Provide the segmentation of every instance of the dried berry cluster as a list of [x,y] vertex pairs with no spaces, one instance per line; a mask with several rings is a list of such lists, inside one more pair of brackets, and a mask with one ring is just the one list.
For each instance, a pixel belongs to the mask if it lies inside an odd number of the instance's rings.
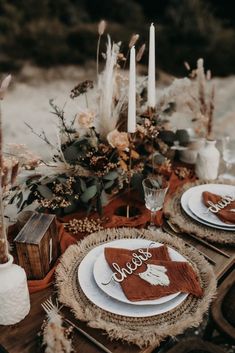
[[103,229],[103,227],[101,224],[101,220],[96,220],[92,218],[88,219],[90,218],[85,217],[84,219],[75,219],[75,218],[69,221],[68,223],[64,224],[65,228],[65,229],[74,234],[83,233],[92,233]]

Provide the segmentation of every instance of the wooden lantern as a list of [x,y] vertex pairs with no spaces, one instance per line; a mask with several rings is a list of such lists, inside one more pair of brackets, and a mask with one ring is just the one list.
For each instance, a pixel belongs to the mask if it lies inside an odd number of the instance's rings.
[[25,269],[28,279],[40,279],[44,278],[54,264],[59,255],[59,241],[55,215],[38,213],[34,213],[22,229],[14,240],[15,241],[19,265]]

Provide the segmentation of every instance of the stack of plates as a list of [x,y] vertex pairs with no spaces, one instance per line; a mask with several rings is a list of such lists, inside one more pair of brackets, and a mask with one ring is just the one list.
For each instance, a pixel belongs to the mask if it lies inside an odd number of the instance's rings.
[[[113,281],[108,285],[104,285],[101,283],[107,283],[113,273],[105,259],[104,254],[104,247],[113,247],[129,249],[146,248],[150,245],[150,241],[145,239],[122,239],[103,244],[91,250],[83,259],[78,268],[78,278],[79,284],[83,292],[89,300],[102,309],[115,314],[131,317],[149,317],[155,315],[161,314],[173,309],[184,301],[188,294],[184,293],[177,293],[163,297],[159,299],[153,300],[134,302],[130,302],[125,296],[119,283]],[[172,260],[177,261],[186,262],[187,260],[175,250],[168,247],[169,254]],[[161,246],[162,244],[155,242],[151,248]]]
[[229,231],[235,231],[235,224],[228,224],[221,221],[217,216],[217,215],[209,211],[207,207],[203,204],[202,193],[206,191],[222,196],[228,196],[235,197],[235,186],[223,184],[202,184],[204,185],[199,185],[191,188],[184,192],[181,198],[181,205],[184,211],[193,219],[200,223],[210,227],[224,230]]

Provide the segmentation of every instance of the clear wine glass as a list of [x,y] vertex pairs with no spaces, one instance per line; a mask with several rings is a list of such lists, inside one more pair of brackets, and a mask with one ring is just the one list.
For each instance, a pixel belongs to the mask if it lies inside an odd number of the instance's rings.
[[233,166],[235,166],[235,139],[230,137],[231,136],[227,136],[223,138],[222,143],[222,156],[224,161],[226,165],[226,172],[219,177],[221,177],[229,179],[234,179],[235,177],[232,171]]
[[151,212],[151,217],[150,224],[148,228],[148,229],[155,230],[160,227],[156,227],[155,220],[156,212],[162,209],[164,202],[165,196],[167,192],[168,188],[168,184],[167,182],[163,183],[163,185],[159,184],[159,182],[157,178],[151,177],[145,178],[142,183],[144,191],[145,203],[146,208],[150,210]]

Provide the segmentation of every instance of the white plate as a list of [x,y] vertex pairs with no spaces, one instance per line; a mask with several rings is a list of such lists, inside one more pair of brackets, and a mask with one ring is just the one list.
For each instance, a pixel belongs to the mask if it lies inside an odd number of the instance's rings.
[[[152,305],[161,304],[169,301],[181,293],[180,292],[165,296],[161,298],[153,300],[148,300],[133,302],[128,300],[125,295],[120,284],[112,280],[109,285],[104,285],[101,283],[107,283],[112,276],[113,272],[107,262],[104,255],[104,250],[102,252],[94,264],[94,268],[93,272],[95,280],[100,289],[102,290],[111,297],[122,302],[127,303],[133,305]],[[112,247],[131,249],[136,249],[136,239],[134,243],[125,239],[121,240]],[[168,247],[170,258],[174,261],[187,262],[187,260],[180,254],[174,250]],[[155,248],[163,245],[156,242],[154,246]],[[147,242],[150,244],[150,241]]]
[[227,195],[235,197],[235,186],[220,184],[209,184],[207,185],[201,185],[200,188],[196,189],[192,195],[190,197],[188,201],[188,205],[191,211],[199,218],[205,221],[214,225],[217,225],[230,228],[234,228],[235,224],[228,224],[220,220],[217,215],[209,211],[207,207],[204,205],[202,196],[202,192],[207,191],[220,196],[225,196]]
[[[127,303],[123,303],[112,298],[103,292],[97,285],[94,279],[93,272],[94,264],[98,257],[103,251],[105,247],[110,246],[115,246],[120,240],[109,242],[101,245],[91,250],[84,258],[81,262],[78,268],[78,279],[82,290],[89,300],[102,309],[115,314],[120,315],[131,317],[148,317],[161,314],[171,310],[180,304],[184,301],[188,294],[182,293],[170,301],[162,304],[156,305],[141,305],[135,306]],[[135,248],[148,246],[150,240],[140,239],[130,239],[135,242],[133,247]],[[125,239],[122,241],[130,242],[130,240]]]
[[[181,205],[186,214],[192,218],[193,219],[200,223],[213,228],[220,229],[228,231],[235,231],[235,227],[229,227],[217,225],[212,224],[205,221],[197,217],[190,209],[188,205],[188,201],[195,191],[196,189],[196,191],[202,186],[207,186],[210,184],[202,184],[204,185],[199,185],[191,188],[184,192],[182,196],[181,197]],[[215,185],[217,184],[212,184]]]

